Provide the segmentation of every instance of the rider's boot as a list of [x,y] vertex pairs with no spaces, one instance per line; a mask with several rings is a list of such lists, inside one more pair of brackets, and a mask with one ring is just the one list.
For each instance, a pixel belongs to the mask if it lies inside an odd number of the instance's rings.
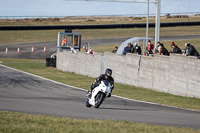
[[87,98],[91,98],[91,92],[89,90],[86,95]]

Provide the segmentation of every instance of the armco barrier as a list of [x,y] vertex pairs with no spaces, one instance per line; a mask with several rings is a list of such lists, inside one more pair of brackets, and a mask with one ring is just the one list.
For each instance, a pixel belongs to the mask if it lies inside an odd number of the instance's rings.
[[113,75],[115,82],[132,85],[140,87],[147,88],[163,92],[184,96],[200,98],[200,60],[194,57],[187,57],[180,55],[163,56],[157,55],[153,57],[140,56],[131,54],[127,54],[126,56],[119,55],[111,53],[105,53],[103,55],[97,53],[94,55],[88,55],[84,53],[80,53],[76,54],[64,51],[62,52],[58,52],[57,60],[58,60],[57,64],[57,68],[61,70],[66,71],[74,72],[78,74],[86,75],[92,77],[98,77],[102,72],[101,67],[102,69],[102,56],[103,56],[103,65],[104,70],[107,68],[111,68],[113,71]]

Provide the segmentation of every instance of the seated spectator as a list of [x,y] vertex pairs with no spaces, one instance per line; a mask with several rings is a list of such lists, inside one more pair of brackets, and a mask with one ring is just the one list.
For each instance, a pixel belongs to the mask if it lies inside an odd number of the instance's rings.
[[189,43],[185,43],[186,49],[186,50],[185,56],[194,56],[198,57],[199,55],[198,51],[195,49],[195,47],[188,42]]
[[160,43],[161,42],[157,42],[157,45],[154,51],[155,54],[159,54],[158,47],[159,49]]
[[70,48],[72,53],[79,53],[71,46]]
[[159,45],[158,50],[160,55],[165,55],[169,56],[169,53],[167,49],[165,48],[163,43],[160,43],[160,47]]
[[141,48],[136,41],[131,49],[131,53],[141,55]]
[[151,43],[151,40],[149,40],[148,43],[148,45],[146,49],[147,50],[146,54],[148,57],[149,54],[153,54],[154,44]]
[[89,48],[86,46],[84,46],[83,49],[84,49],[86,54],[94,54],[94,51],[90,48]]
[[127,43],[129,44],[125,47],[124,48],[123,55],[127,55],[126,54],[131,52],[131,43]]
[[170,51],[170,53],[181,54],[182,54],[182,52],[180,48],[176,45],[174,44],[176,43],[172,42],[171,47],[172,47],[172,51]]
[[172,45],[176,43],[172,42],[171,45],[171,49],[172,47]]
[[87,46],[83,46],[83,49],[85,53],[86,53],[88,49]]
[[116,53],[118,49],[117,45],[113,51],[112,49],[112,53]]

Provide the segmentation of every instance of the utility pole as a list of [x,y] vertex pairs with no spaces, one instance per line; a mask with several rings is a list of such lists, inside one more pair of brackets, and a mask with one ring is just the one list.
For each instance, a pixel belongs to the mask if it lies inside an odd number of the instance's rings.
[[147,0],[147,15],[146,19],[147,17],[146,30],[146,48],[148,44],[148,39],[149,25],[149,0]]
[[157,6],[156,13],[156,23],[155,27],[156,25],[155,30],[155,47],[157,47],[157,42],[161,41],[160,40],[160,14],[161,4],[161,0],[156,0],[157,2],[156,1]]
[[146,46],[148,45],[148,41],[149,25],[149,4],[152,3],[156,3],[157,5],[156,21],[155,36],[155,46],[157,45],[157,41],[158,43],[160,36],[159,38],[160,34],[160,4],[161,0],[64,0],[67,1],[92,1],[107,2],[115,2],[130,3],[147,3],[147,16],[146,31]]

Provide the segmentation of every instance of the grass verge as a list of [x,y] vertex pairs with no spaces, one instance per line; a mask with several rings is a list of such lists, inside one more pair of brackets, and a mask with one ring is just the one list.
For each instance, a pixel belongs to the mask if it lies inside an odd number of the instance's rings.
[[[64,30],[41,30],[37,31],[31,30],[27,30],[29,31],[0,31],[0,44],[8,44],[25,43],[38,42],[53,41],[57,41],[57,36],[58,32],[64,32]],[[122,38],[141,37],[145,37],[146,35],[146,29],[144,28],[130,28],[126,29],[110,29],[84,30],[73,30],[74,33],[81,33],[82,35],[82,39],[86,39],[105,38]],[[182,26],[178,27],[161,27],[160,31],[161,35],[159,36],[175,36],[194,35],[199,35],[200,33],[200,26]],[[154,37],[155,35],[155,28],[149,28],[149,36]]]
[[[65,72],[58,70],[54,68],[49,68],[45,66],[44,60],[40,60],[14,59],[7,59],[2,58],[2,60],[1,58],[2,64],[24,71],[31,73],[50,79],[70,85],[86,89],[89,89],[91,84],[91,83],[96,79],[85,76],[79,75],[74,74],[76,73]],[[184,108],[199,110],[200,110],[200,99],[196,98],[191,98],[173,95],[166,93],[158,92],[153,90],[141,88],[133,86],[115,83],[115,88],[113,92],[114,95],[117,95],[133,99],[151,102],[162,104],[179,107]],[[79,81],[78,83],[77,85],[77,81]]]
[[[148,124],[131,122],[125,121],[121,122],[112,120],[93,120],[73,119],[69,118],[39,115],[11,112],[4,111],[0,111],[0,132],[3,133],[13,133],[11,132],[20,133],[35,132],[40,133],[44,133],[55,132],[60,133],[64,132],[69,133],[91,133],[95,132],[97,133],[104,132],[109,132],[113,133],[117,132],[122,133],[145,133],[143,132],[153,133],[157,132],[164,133],[200,133],[200,130],[190,129],[191,128],[177,127],[161,126]],[[73,73],[60,71],[54,68],[49,68],[45,66],[44,60],[8,59],[0,58],[0,60],[4,65],[18,69],[60,82],[74,86],[83,88],[88,89],[90,85],[94,80],[94,78],[90,78],[86,76],[77,75]],[[115,89],[113,92],[113,94],[135,99],[163,104],[180,107],[193,109],[200,110],[200,100],[196,98],[191,98],[176,96],[170,94],[158,92],[151,90],[127,85],[119,84],[115,84]]]
[[61,117],[48,116],[38,115],[33,115],[21,113],[10,112],[4,111],[0,111],[0,132],[3,133],[31,133],[35,132],[40,133],[90,133],[117,133],[115,132],[122,133],[175,133],[200,133],[200,130],[191,129],[187,128],[179,127],[167,127],[140,123],[128,122],[126,121],[122,122],[110,120],[91,120],[73,119]]

